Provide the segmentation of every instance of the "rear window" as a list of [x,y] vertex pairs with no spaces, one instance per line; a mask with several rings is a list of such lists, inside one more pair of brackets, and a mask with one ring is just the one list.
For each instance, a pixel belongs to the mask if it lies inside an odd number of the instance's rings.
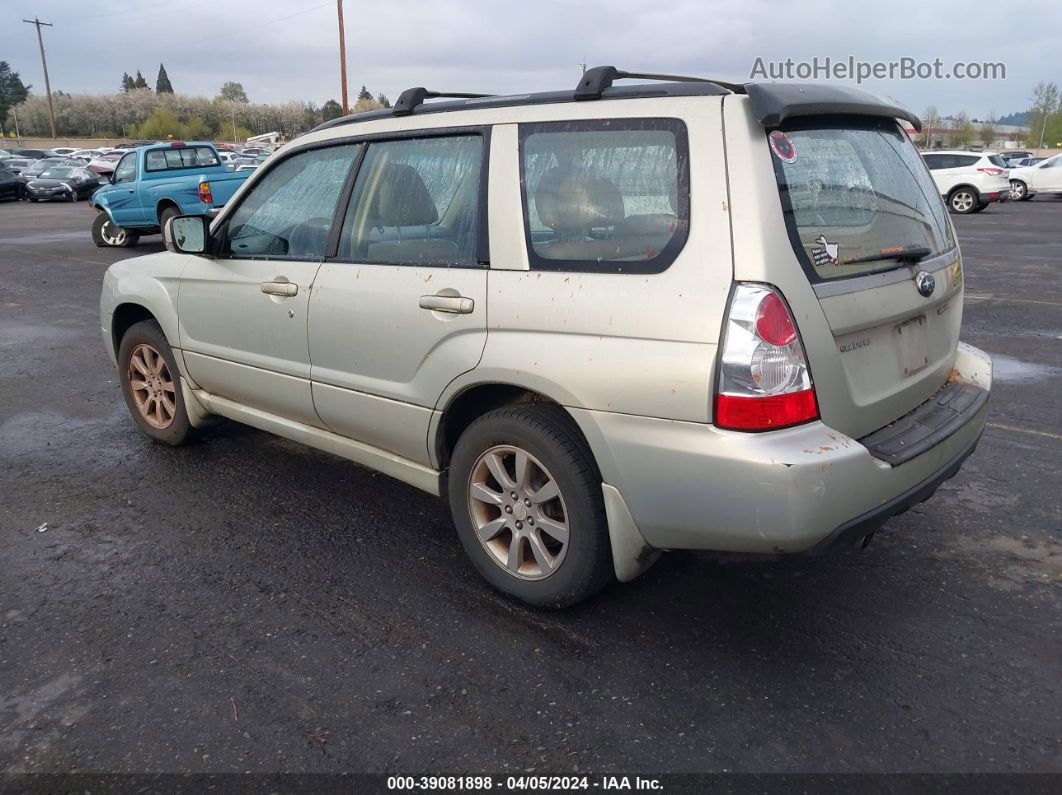
[[1002,168],[1009,168],[1009,164],[1007,163],[1006,159],[999,155],[992,155],[987,158],[993,165]]
[[209,147],[184,147],[180,148],[157,149],[149,150],[145,156],[145,171],[157,171],[203,167],[219,165],[219,161],[213,150]]
[[942,201],[922,159],[902,129],[894,121],[850,118],[833,124],[811,119],[795,122],[769,134],[777,180],[788,230],[797,252],[813,280],[827,280],[891,269],[902,264],[896,256],[905,250],[928,249],[928,258],[953,249],[956,243]]

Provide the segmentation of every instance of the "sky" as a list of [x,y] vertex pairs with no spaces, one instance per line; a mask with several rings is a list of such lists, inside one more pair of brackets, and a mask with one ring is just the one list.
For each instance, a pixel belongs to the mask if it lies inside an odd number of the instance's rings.
[[[862,61],[941,60],[947,72],[956,61],[1003,62],[1007,68],[1004,80],[867,80],[862,87],[899,101],[919,113],[934,104],[943,115],[965,110],[974,119],[1028,109],[1033,86],[1042,79],[1062,82],[1062,4],[1056,0],[1011,0],[1005,4],[971,0],[890,0],[883,2],[820,0],[574,0],[495,0],[344,0],[350,102],[363,84],[394,99],[406,87],[421,85],[437,90],[514,93],[575,87],[583,64],[611,64],[625,70],[700,75],[737,82],[747,82],[757,58],[770,61],[855,58]],[[123,72],[141,70],[152,88],[162,61],[176,92],[213,97],[228,79],[242,83],[252,102],[310,101],[318,105],[339,95],[337,0],[0,0],[0,56],[40,93],[44,84],[34,27],[20,20],[37,17],[55,27],[43,28],[52,88],[70,93],[116,93]]]

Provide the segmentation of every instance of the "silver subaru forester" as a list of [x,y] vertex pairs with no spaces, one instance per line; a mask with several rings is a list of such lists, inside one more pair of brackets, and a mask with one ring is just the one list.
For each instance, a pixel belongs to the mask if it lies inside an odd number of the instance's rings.
[[448,499],[459,537],[476,568],[494,587],[536,606],[573,605],[614,579],[633,579],[670,548],[789,554],[866,544],[884,520],[929,497],[974,450],[986,421],[992,374],[988,356],[960,341],[964,272],[953,228],[929,173],[898,120],[920,123],[901,107],[859,90],[811,85],[725,83],[596,67],[573,90],[514,96],[450,95],[410,88],[391,109],[336,119],[289,144],[269,159],[216,217],[178,216],[163,230],[168,252],[122,261],[108,269],[101,294],[102,332],[134,421],[152,439],[177,446],[218,417],[232,419],[331,452]]

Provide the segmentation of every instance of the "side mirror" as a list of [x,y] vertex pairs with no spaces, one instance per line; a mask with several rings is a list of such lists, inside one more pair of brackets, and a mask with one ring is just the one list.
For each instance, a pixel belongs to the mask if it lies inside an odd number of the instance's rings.
[[170,252],[196,255],[206,253],[209,236],[210,219],[201,215],[183,215],[169,219],[163,227],[163,238],[166,247]]

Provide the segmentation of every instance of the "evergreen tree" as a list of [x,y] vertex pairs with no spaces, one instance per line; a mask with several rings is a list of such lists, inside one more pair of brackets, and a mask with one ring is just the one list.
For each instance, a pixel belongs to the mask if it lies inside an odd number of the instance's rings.
[[328,121],[342,116],[342,108],[338,102],[334,99],[330,99],[322,106],[321,111],[322,121]]
[[363,85],[357,97],[356,101],[366,101],[370,102],[373,101],[373,95],[368,91],[367,87]]
[[18,72],[12,71],[6,61],[0,61],[0,124],[5,121],[9,109],[22,103],[28,96],[30,86],[23,85]]
[[150,90],[150,88],[142,74],[140,70],[138,70],[135,77],[134,82],[134,88],[139,89],[146,89]]
[[121,92],[128,92],[135,88],[134,80],[126,71],[123,75],[121,83]]
[[166,93],[171,94],[175,93],[166,71],[164,65],[160,63],[160,66],[156,83],[156,93],[161,94]]
[[384,108],[391,108],[391,103],[388,97],[384,94],[380,93],[377,98],[377,102]]

